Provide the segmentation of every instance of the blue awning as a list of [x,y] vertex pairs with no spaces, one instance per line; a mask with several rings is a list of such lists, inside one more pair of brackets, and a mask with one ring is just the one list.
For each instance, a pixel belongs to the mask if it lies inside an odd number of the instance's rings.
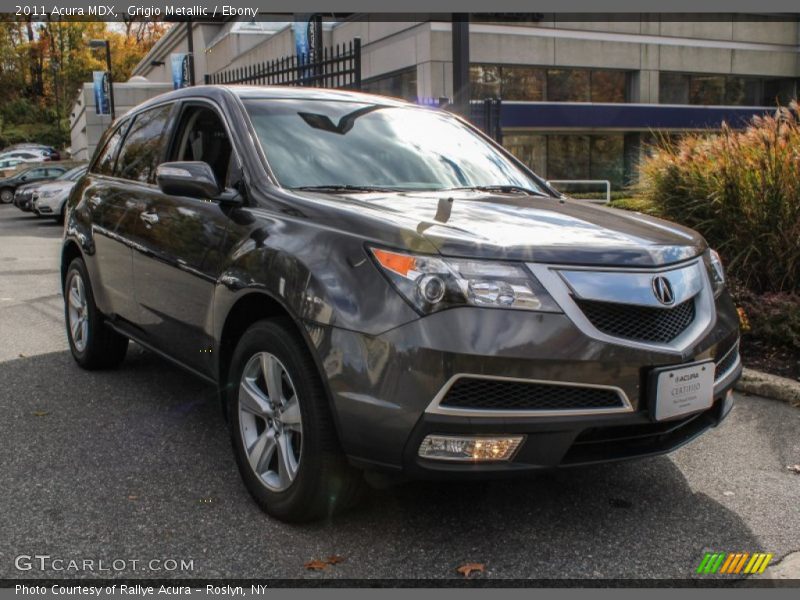
[[755,115],[761,115],[773,112],[775,108],[765,107],[704,106],[644,104],[554,103],[544,102],[502,102],[501,122],[502,128],[572,129],[665,130],[674,130],[719,128],[724,121],[732,127],[742,127]]

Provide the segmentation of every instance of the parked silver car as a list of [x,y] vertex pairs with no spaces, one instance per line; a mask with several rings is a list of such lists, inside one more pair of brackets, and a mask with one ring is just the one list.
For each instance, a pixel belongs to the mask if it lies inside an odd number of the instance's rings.
[[38,185],[32,195],[32,210],[39,216],[45,216],[54,217],[58,222],[63,223],[65,215],[65,206],[70,193],[76,183],[87,171],[87,165],[73,168],[54,180]]

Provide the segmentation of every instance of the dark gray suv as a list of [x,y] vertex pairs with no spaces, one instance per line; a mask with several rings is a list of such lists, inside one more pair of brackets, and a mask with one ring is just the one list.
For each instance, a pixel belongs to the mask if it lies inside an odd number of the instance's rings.
[[660,454],[680,446],[721,421],[732,407],[731,387],[739,376],[738,321],[718,256],[691,230],[646,216],[594,206],[562,197],[501,147],[450,114],[376,96],[325,90],[240,87],[196,87],[166,94],[141,105],[117,121],[101,141],[88,172],[71,194],[61,259],[70,349],[79,365],[92,370],[119,364],[131,339],[218,386],[241,475],[252,495],[267,512],[285,520],[309,520],[354,502],[365,468],[421,478],[507,475]]

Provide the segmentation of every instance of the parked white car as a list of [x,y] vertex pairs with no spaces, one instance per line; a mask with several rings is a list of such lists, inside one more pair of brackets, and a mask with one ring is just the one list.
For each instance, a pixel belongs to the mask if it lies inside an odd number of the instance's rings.
[[15,157],[10,158],[0,158],[0,171],[3,171],[15,168],[19,164],[27,162],[30,162],[34,159],[27,159]]
[[33,149],[29,150],[23,150],[0,153],[0,160],[7,160],[16,159],[25,162],[42,162],[47,160],[44,150]]
[[75,184],[87,172],[87,165],[72,168],[56,179],[39,185],[33,193],[32,200],[33,211],[40,216],[52,216],[62,224],[65,216],[64,208],[70,193]]

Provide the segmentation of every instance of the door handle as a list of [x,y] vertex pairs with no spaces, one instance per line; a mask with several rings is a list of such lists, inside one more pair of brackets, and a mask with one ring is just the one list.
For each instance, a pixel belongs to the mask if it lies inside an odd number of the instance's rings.
[[157,214],[153,212],[143,212],[139,215],[141,220],[142,220],[149,225],[153,225],[159,223],[159,218]]

